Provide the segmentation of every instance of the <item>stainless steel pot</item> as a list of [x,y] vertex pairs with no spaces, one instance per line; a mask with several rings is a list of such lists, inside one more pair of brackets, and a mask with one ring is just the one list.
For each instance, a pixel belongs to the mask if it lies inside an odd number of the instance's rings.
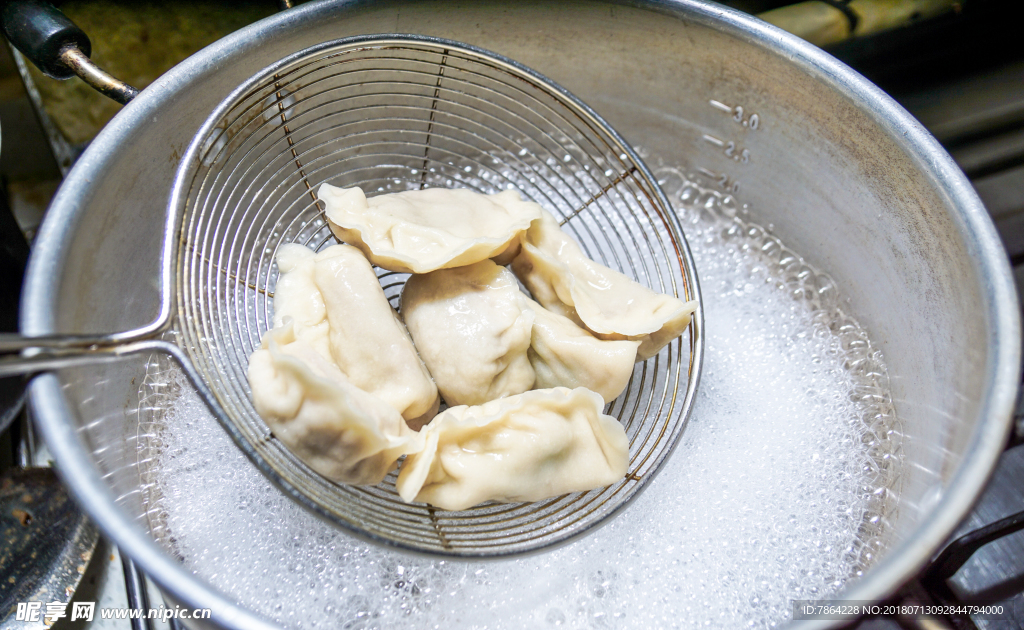
[[[162,224],[172,179],[184,150],[213,107],[252,74],[288,54],[323,41],[360,33],[415,32],[467,42],[511,57],[553,78],[591,105],[629,140],[650,152],[650,159],[706,172],[750,207],[752,217],[832,276],[888,361],[894,404],[905,432],[902,489],[887,549],[842,596],[873,601],[891,593],[921,568],[964,516],[985,483],[1006,438],[1019,376],[1021,332],[1010,268],[983,206],[950,158],[916,121],[875,87],[821,51],[755,19],[727,9],[690,2],[474,2],[385,0],[311,3],[254,24],[205,49],[160,78],[126,107],[89,147],[60,190],[39,233],[26,282],[21,324],[26,334],[124,331],[152,321],[160,300],[155,287]],[[31,401],[43,435],[68,485],[98,523],[178,604],[215,610],[215,622],[231,629],[270,627],[186,571],[150,538],[141,499],[136,418],[132,411],[143,367],[127,360],[42,375],[31,385]]]

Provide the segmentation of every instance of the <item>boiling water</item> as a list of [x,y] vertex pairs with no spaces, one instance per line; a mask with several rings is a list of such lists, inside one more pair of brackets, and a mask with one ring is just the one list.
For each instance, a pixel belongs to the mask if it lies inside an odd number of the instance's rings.
[[706,350],[703,377],[690,423],[674,455],[639,499],[603,529],[559,550],[520,560],[484,563],[426,561],[367,546],[330,528],[281,495],[241,455],[195,394],[178,377],[152,365],[141,407],[163,412],[151,444],[150,523],[156,537],[203,579],[247,607],[292,628],[486,628],[567,627],[575,628],[774,627],[790,617],[793,599],[817,599],[836,592],[868,565],[885,541],[885,516],[895,503],[900,464],[898,432],[888,399],[884,369],[861,328],[841,312],[834,285],[760,228],[745,223],[733,199],[699,187],[699,181],[674,169],[661,169],[658,177],[680,214],[701,277],[706,321]]

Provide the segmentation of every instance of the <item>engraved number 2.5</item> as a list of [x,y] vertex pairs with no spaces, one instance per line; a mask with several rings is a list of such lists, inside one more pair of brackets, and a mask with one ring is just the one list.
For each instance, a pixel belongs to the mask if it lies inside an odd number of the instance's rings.
[[750,155],[750,151],[747,149],[742,149],[738,151],[735,142],[731,141],[728,141],[725,146],[724,152],[726,156],[731,158],[735,161],[738,161],[742,163],[749,163]]

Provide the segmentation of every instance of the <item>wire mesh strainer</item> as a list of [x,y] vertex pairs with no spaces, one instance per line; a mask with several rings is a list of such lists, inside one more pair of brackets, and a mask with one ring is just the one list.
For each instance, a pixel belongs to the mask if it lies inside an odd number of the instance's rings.
[[[589,108],[549,80],[508,59],[459,43],[407,34],[347,38],[306,49],[276,63],[243,84],[219,105],[195,137],[175,178],[164,239],[161,315],[150,327],[107,337],[117,353],[158,350],[174,355],[222,425],[258,468],[289,496],[337,526],[371,541],[422,553],[467,557],[507,556],[551,547],[587,532],[626,505],[650,481],[678,441],[692,406],[702,358],[702,311],[699,307],[686,334],[635,368],[627,390],[604,410],[623,422],[631,444],[628,476],[610,487],[526,504],[489,504],[454,513],[400,500],[391,474],[377,487],[337,486],[310,470],[274,437],[253,407],[246,372],[250,356],[273,321],[272,299],[277,277],[275,254],[281,244],[298,242],[318,250],[335,243],[314,193],[321,182],[343,187],[359,186],[369,195],[430,187],[459,187],[489,193],[513,187],[554,214],[590,257],[654,289],[690,300],[700,297],[691,257],[668,201],[637,154]],[[396,309],[406,274],[377,269],[385,293]],[[143,338],[170,334],[176,343]]]

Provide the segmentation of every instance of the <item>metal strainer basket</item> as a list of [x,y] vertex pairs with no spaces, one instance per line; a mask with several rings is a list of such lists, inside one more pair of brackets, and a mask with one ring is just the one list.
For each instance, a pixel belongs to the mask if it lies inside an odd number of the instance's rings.
[[[314,192],[323,182],[342,187],[360,186],[369,195],[430,187],[467,188],[488,194],[512,187],[555,214],[590,257],[660,291],[693,299],[698,291],[689,252],[667,201],[636,153],[590,109],[550,81],[509,60],[454,42],[403,35],[333,41],[301,52],[267,69],[232,94],[210,117],[191,148],[176,181],[172,210],[182,218],[177,250],[177,296],[181,342],[215,398],[221,416],[245,450],[279,486],[309,508],[342,527],[375,540],[413,550],[460,556],[490,556],[537,550],[582,534],[629,502],[655,473],[681,435],[693,399],[701,358],[700,316],[686,334],[653,359],[637,365],[627,391],[605,410],[626,425],[631,457],[628,477],[610,487],[529,504],[490,504],[457,513],[402,502],[395,491],[393,473],[378,487],[339,486],[311,471],[274,437],[253,408],[246,376],[248,359],[273,321],[272,299],[277,275],[275,255],[280,244],[300,243],[318,250],[337,242],[327,226]],[[408,274],[377,270],[386,294],[395,308]]]
[[[456,513],[401,501],[395,489],[393,473],[377,487],[339,486],[313,472],[276,439],[254,409],[246,375],[248,359],[272,324],[277,250],[284,243],[301,243],[317,250],[335,243],[314,193],[321,182],[343,187],[360,186],[368,195],[433,187],[468,188],[488,194],[513,187],[554,214],[590,257],[656,290],[689,299],[700,298],[691,256],[668,201],[637,154],[588,107],[540,75],[505,58],[455,42],[413,36],[389,35],[343,39],[314,46],[272,65],[235,90],[213,112],[194,139],[176,175],[164,234],[160,317],[142,329],[96,338],[50,338],[51,345],[91,349],[74,361],[96,360],[98,354],[162,351],[174,356],[222,425],[254,464],[287,495],[342,529],[372,541],[412,551],[449,557],[499,557],[544,549],[584,534],[626,505],[653,477],[680,437],[692,406],[702,358],[702,312],[699,308],[688,331],[648,361],[637,364],[626,391],[605,409],[624,424],[631,445],[627,477],[606,488],[523,504],[487,504]],[[406,275],[377,269],[385,293],[396,308]],[[68,365],[68,357],[51,365]]]

